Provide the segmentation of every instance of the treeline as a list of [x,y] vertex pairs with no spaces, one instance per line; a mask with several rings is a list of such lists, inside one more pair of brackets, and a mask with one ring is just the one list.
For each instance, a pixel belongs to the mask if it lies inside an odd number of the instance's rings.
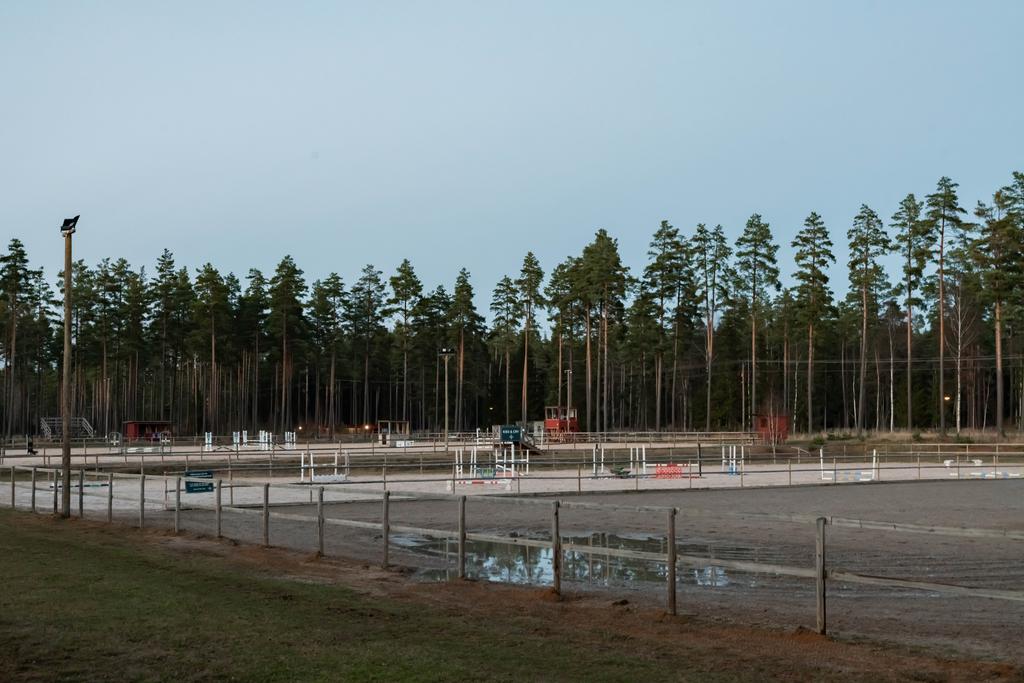
[[[601,229],[582,250],[545,273],[533,253],[526,253],[520,272],[501,278],[491,295],[490,324],[475,306],[470,272],[461,269],[450,286],[425,287],[407,259],[389,276],[369,264],[348,284],[337,273],[309,282],[289,255],[269,275],[253,269],[242,278],[207,264],[190,273],[165,249],[151,273],[120,259],[73,266],[73,406],[102,432],[120,431],[123,419],[167,419],[182,433],[305,428],[325,435],[386,419],[409,419],[414,429],[441,429],[444,412],[445,349],[449,349],[449,425],[456,430],[542,418],[544,405],[574,405],[584,430],[748,429],[757,413],[786,413],[798,431],[999,428],[1024,418],[1024,370],[1019,332],[1024,312],[1024,173],[1013,173],[1010,183],[969,211],[961,206],[957,184],[945,177],[922,199],[910,193],[887,219],[865,204],[848,223],[848,295],[838,301],[832,292],[833,230],[813,211],[789,245],[779,245],[764,217],[751,215],[737,241],[730,243],[722,226],[700,224],[685,234],[664,220],[653,234],[644,271],[632,274],[621,262],[617,241]],[[62,273],[55,289],[31,263],[20,241],[12,238],[0,262],[0,349],[4,355],[2,428],[7,436],[37,432],[40,416],[59,416]],[[796,268],[783,288],[776,258],[780,246],[794,249]],[[894,253],[900,266],[892,273],[882,263]]]

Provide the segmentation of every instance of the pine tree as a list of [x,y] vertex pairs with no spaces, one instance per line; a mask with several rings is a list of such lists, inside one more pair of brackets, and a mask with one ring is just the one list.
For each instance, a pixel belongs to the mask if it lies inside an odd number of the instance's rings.
[[[984,300],[992,306],[993,316],[993,331],[996,362],[996,392],[995,423],[998,437],[1005,436],[1003,421],[1005,409],[1003,361],[1003,328],[1007,305],[1022,284],[1022,261],[1024,257],[1024,223],[1015,222],[1011,207],[1012,185],[995,192],[991,206],[979,201],[974,214],[981,220],[980,234],[975,252],[975,260],[980,271],[981,283],[980,293]],[[1021,186],[1024,191],[1024,174],[1019,174]]]
[[[630,395],[628,402],[629,408],[625,423],[639,429],[646,431],[650,428],[648,410],[647,389],[648,361],[652,351],[656,349],[663,332],[659,319],[658,293],[648,288],[649,281],[645,279],[640,283],[636,294],[626,312],[626,343],[630,353],[630,357],[636,359],[638,366],[639,386],[635,396]],[[654,369],[656,383],[658,367],[656,363]]]
[[[163,420],[167,419],[168,401],[167,373],[166,369],[169,350],[168,345],[175,305],[175,294],[177,286],[177,274],[173,254],[165,248],[157,262],[155,279],[151,283],[151,290],[149,298],[154,302],[153,314],[150,322],[160,340],[160,378],[159,419]],[[75,282],[79,280],[76,273]],[[76,295],[72,300],[78,300]]]
[[412,265],[408,259],[403,259],[395,275],[391,277],[390,282],[393,294],[388,303],[396,310],[399,318],[394,330],[395,336],[402,353],[402,386],[401,419],[409,420],[409,395],[408,360],[411,337],[410,320],[411,312],[422,293],[422,284],[416,275]]
[[212,431],[216,433],[218,426],[217,420],[219,413],[218,398],[219,390],[217,356],[217,341],[219,336],[226,335],[229,325],[233,322],[228,286],[224,279],[212,264],[208,263],[198,269],[194,285],[196,297],[193,315],[195,326],[196,347],[201,348],[205,345],[198,340],[205,339],[208,344],[209,356],[209,379],[207,399],[205,405],[203,431]]
[[507,425],[510,421],[510,374],[511,350],[515,342],[522,313],[520,294],[515,283],[510,277],[504,276],[497,284],[493,291],[490,309],[493,315],[491,342],[499,359],[499,368],[503,364],[505,372],[505,414],[504,421]]
[[947,235],[962,224],[961,214],[966,213],[959,205],[957,194],[958,184],[943,176],[937,183],[936,191],[926,197],[926,218],[933,234],[937,235],[939,240],[935,254],[937,258],[938,272],[937,278],[938,284],[938,315],[939,333],[938,337],[939,355],[939,376],[938,399],[940,410],[940,434],[946,435],[945,353],[946,342],[945,327],[946,318],[945,305],[945,260]]
[[335,436],[338,415],[336,390],[337,382],[337,358],[342,340],[342,321],[344,310],[345,292],[342,278],[336,273],[331,273],[326,279],[315,281],[311,287],[310,300],[308,304],[310,325],[315,348],[322,354],[326,352],[329,360],[327,386],[324,399],[326,406],[325,412],[329,435]]
[[467,351],[474,352],[480,347],[484,328],[484,318],[477,312],[474,300],[474,292],[470,279],[470,272],[462,267],[455,281],[450,309],[450,320],[457,354],[455,410],[455,431],[463,431],[466,427],[466,402],[465,398]]
[[613,319],[621,314],[624,308],[624,300],[630,281],[628,269],[623,265],[619,252],[617,240],[611,237],[605,229],[598,229],[593,241],[585,247],[578,263],[579,290],[586,307],[587,407],[589,428],[590,399],[591,395],[591,316],[594,306],[599,317],[598,338],[597,383],[599,398],[594,407],[598,431],[607,431],[609,427],[610,387],[609,379],[610,331]]
[[42,276],[41,272],[30,268],[27,254],[21,241],[14,237],[9,243],[7,253],[0,257],[0,298],[4,300],[6,311],[6,327],[3,342],[6,346],[4,350],[5,366],[5,394],[4,399],[6,414],[4,425],[5,442],[10,442],[16,414],[21,403],[18,399],[16,375],[18,356],[18,347],[19,329],[26,316],[30,316],[36,307],[36,302],[32,300],[35,289],[32,284],[34,280]]
[[949,296],[950,348],[953,354],[955,373],[955,391],[953,399],[954,422],[957,435],[961,434],[962,418],[964,356],[967,349],[973,345],[977,337],[977,312],[981,305],[979,293],[980,279],[976,267],[976,246],[971,223],[962,222],[962,229],[952,242],[947,256],[946,271],[949,283],[947,290]]
[[[421,400],[421,422],[425,428],[432,427],[433,431],[440,431],[439,416],[444,413],[440,403],[441,369],[441,360],[438,352],[446,346],[451,335],[450,318],[452,307],[452,298],[440,284],[431,292],[422,297],[414,308],[412,317],[414,354],[418,359],[416,363],[420,368],[422,393]],[[428,366],[433,366],[433,411],[427,415],[426,370]]]
[[266,321],[270,306],[270,300],[268,292],[269,282],[259,269],[250,269],[247,276],[248,284],[246,289],[239,299],[236,318],[236,336],[239,347],[247,349],[243,356],[244,367],[242,374],[248,391],[244,392],[247,398],[246,414],[251,418],[250,427],[254,433],[260,426],[260,380],[263,356],[267,338]]
[[303,271],[299,269],[290,255],[286,255],[275,268],[275,272],[269,283],[269,314],[267,322],[271,338],[275,337],[280,349],[279,367],[280,371],[278,383],[279,401],[277,408],[278,423],[281,432],[288,431],[293,424],[294,414],[291,390],[294,367],[295,347],[300,343],[305,331],[305,321],[302,302],[307,290],[307,286],[303,278]]
[[645,269],[642,291],[650,295],[655,303],[656,309],[654,313],[658,325],[651,339],[654,353],[654,430],[660,430],[662,426],[662,415],[664,372],[664,356],[668,346],[668,320],[672,318],[676,302],[685,278],[689,275],[686,247],[677,229],[664,219],[652,238],[647,255],[651,260]]
[[[556,405],[568,409],[572,408],[571,401],[571,386],[573,375],[573,350],[575,335],[578,325],[578,301],[573,290],[573,270],[576,266],[576,258],[570,257],[553,268],[544,292],[550,308],[550,319],[553,324],[552,339],[557,338],[557,350]],[[562,404],[563,382],[566,389],[566,403]],[[568,360],[563,359],[567,349]]]
[[368,264],[361,270],[362,274],[351,287],[346,303],[346,318],[353,341],[362,350],[363,370],[363,400],[362,423],[370,424],[370,359],[374,341],[379,339],[384,331],[384,322],[393,313],[387,304],[386,288],[380,271]]
[[544,278],[544,274],[536,257],[532,252],[528,252],[524,258],[520,273],[515,283],[520,299],[520,309],[523,314],[523,378],[521,399],[522,421],[525,425],[528,420],[528,378],[529,344],[531,331],[534,327],[533,323],[535,310],[545,304],[541,289]]
[[[776,258],[778,247],[773,241],[769,224],[764,222],[759,214],[753,214],[747,222],[744,231],[736,243],[736,268],[738,279],[735,289],[744,299],[748,307],[750,319],[751,342],[750,387],[750,414],[756,413],[759,409],[757,402],[757,334],[758,320],[761,310],[770,299],[770,291],[776,291],[780,289],[778,268]],[[752,425],[752,417],[743,415],[744,422]]]
[[878,259],[890,251],[891,246],[881,220],[871,208],[863,203],[848,233],[850,258],[848,264],[850,271],[851,291],[856,291],[860,297],[861,311],[859,382],[856,421],[857,436],[862,436],[865,422],[866,396],[866,378],[869,310],[874,310],[877,316],[878,304],[877,297],[883,286],[884,272]]
[[715,332],[718,314],[728,299],[730,281],[734,279],[730,263],[732,252],[721,225],[717,225],[710,232],[702,222],[699,224],[691,241],[696,273],[696,299],[703,310],[704,326],[704,348],[706,379],[706,399],[705,431],[711,431],[712,367],[715,354]]
[[913,432],[913,383],[912,376],[913,323],[914,307],[923,303],[914,293],[921,287],[924,270],[930,256],[932,235],[929,223],[921,219],[922,205],[913,194],[908,194],[901,202],[899,208],[892,218],[891,227],[897,230],[896,244],[903,257],[902,269],[906,314],[906,394],[907,428],[908,432]]
[[822,219],[815,211],[805,219],[803,228],[792,241],[792,247],[796,249],[795,260],[798,269],[794,275],[798,284],[796,288],[796,300],[800,314],[807,328],[807,372],[806,381],[807,427],[808,435],[814,432],[814,413],[813,406],[815,331],[816,326],[825,316],[832,303],[832,293],[828,285],[829,281],[827,270],[836,261],[832,251],[833,244],[829,232]]

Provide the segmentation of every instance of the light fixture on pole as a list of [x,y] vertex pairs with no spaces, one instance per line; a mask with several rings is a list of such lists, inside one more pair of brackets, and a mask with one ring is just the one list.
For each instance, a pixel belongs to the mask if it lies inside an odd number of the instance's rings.
[[447,455],[449,443],[449,416],[448,393],[448,365],[450,358],[454,355],[454,351],[450,348],[447,347],[440,349],[439,354],[444,360],[445,369],[444,374],[444,438],[445,452]]
[[61,518],[70,518],[71,496],[70,488],[71,470],[71,448],[70,437],[71,409],[70,372],[71,350],[71,330],[72,300],[71,296],[72,274],[72,236],[75,232],[79,216],[64,219],[60,229],[61,234],[65,242],[64,257],[64,339],[62,375],[62,474]]

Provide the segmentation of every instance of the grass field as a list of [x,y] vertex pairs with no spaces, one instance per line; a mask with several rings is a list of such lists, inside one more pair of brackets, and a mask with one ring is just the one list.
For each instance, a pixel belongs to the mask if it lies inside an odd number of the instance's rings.
[[1017,679],[1021,671],[1007,665],[950,660],[875,644],[839,643],[807,634],[739,629],[686,617],[670,619],[654,611],[592,598],[558,601],[542,591],[468,583],[424,585],[397,574],[354,565],[323,562],[277,549],[263,549],[75,521],[67,522],[0,510],[0,679],[7,681],[64,680],[241,680],[245,681],[350,680],[737,680]]

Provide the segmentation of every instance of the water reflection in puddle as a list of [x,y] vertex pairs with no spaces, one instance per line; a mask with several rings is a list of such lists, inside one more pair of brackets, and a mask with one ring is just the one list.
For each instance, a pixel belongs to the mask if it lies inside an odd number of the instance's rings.
[[[594,533],[589,535],[563,537],[563,544],[593,546],[596,552],[565,551],[563,566],[563,580],[599,586],[636,587],[646,583],[664,583],[667,571],[664,562],[601,555],[600,549],[605,548],[660,553],[666,553],[666,539],[647,536]],[[550,548],[537,548],[522,545],[466,540],[466,574],[471,579],[517,584],[550,585],[553,580]],[[419,570],[415,576],[430,581],[447,581],[457,575],[457,541],[410,535],[392,536],[393,543],[410,551],[440,559],[445,567]],[[681,562],[677,570],[677,582],[705,588],[752,587],[758,584],[757,575],[735,573],[713,564],[694,567]],[[711,542],[677,544],[677,553],[708,558],[712,562],[715,557],[757,561],[772,561],[764,549]],[[543,536],[535,540],[548,541]]]

